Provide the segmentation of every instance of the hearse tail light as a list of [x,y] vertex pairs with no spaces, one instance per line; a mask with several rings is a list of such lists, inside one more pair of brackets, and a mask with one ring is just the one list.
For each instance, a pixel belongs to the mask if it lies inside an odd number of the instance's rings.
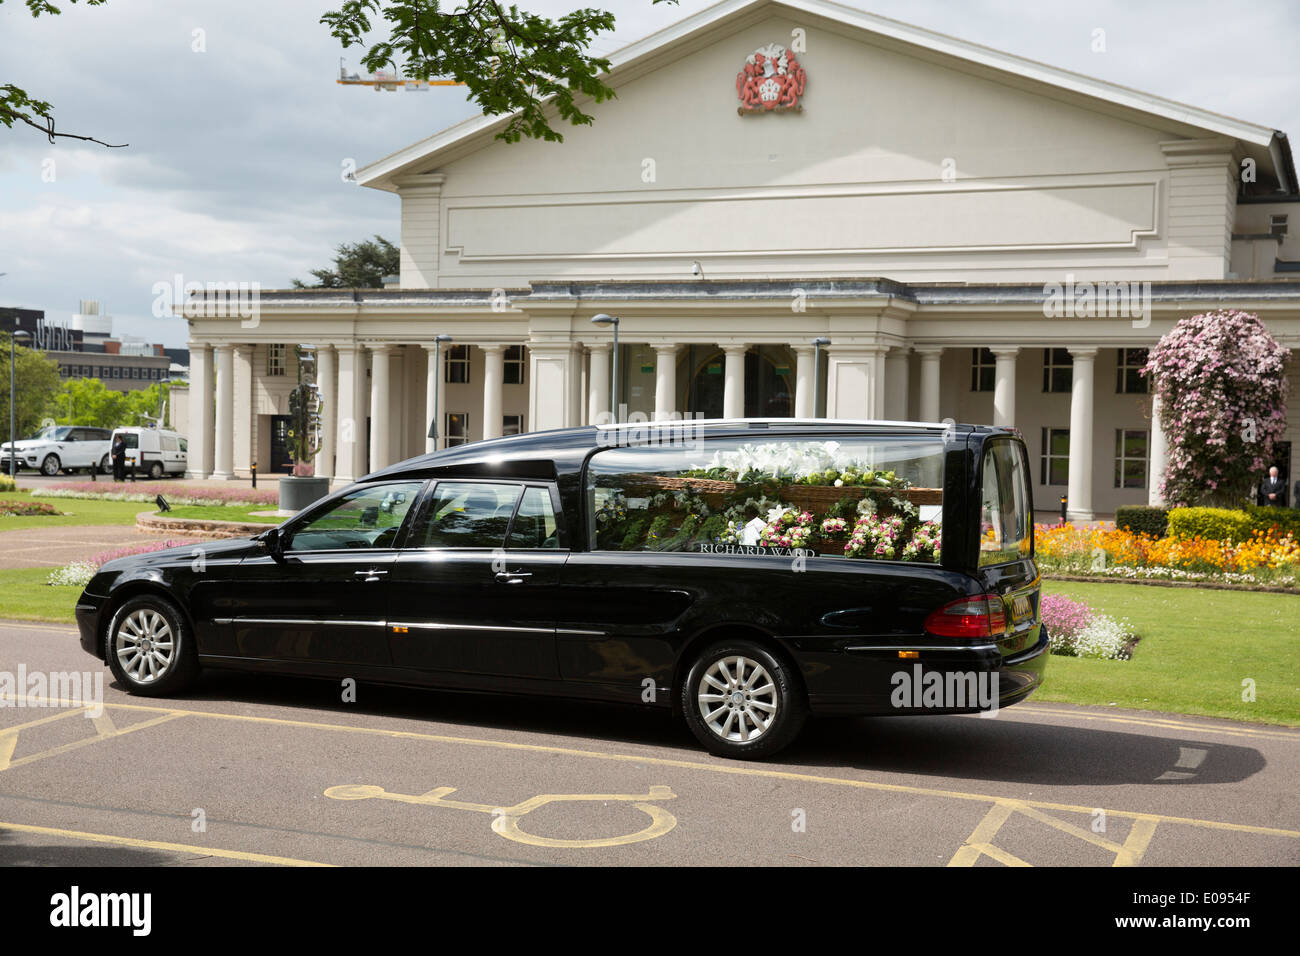
[[1006,629],[1006,612],[1001,598],[995,595],[982,595],[957,600],[935,610],[926,619],[924,626],[927,632],[937,636],[963,638],[988,638],[1002,635]]

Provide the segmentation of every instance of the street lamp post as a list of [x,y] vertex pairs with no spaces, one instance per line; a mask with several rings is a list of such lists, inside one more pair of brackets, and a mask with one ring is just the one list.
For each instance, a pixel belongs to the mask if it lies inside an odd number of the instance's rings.
[[31,333],[18,329],[15,321],[15,327],[11,334],[10,345],[9,420],[9,453],[10,475],[11,479],[16,477],[16,435],[15,412],[15,341],[19,335],[31,339]]
[[619,391],[619,348],[618,339],[620,318],[603,313],[591,318],[593,323],[599,325],[613,325],[613,340],[610,411],[614,422],[618,423],[618,409],[617,398]]
[[813,340],[814,350],[814,376],[813,380],[814,400],[814,419],[823,417],[821,409],[821,376],[820,371],[822,347],[831,345],[830,339],[823,337],[819,337]]
[[434,364],[433,403],[432,418],[428,432],[427,437],[433,440],[433,449],[437,451],[439,403],[439,387],[442,374],[442,368],[440,358],[440,347],[442,343],[450,343],[454,340],[451,335],[441,334],[434,337]]

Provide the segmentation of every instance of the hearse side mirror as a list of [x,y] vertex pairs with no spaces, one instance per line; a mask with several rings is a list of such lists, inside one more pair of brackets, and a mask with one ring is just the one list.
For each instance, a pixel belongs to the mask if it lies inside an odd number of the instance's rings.
[[280,527],[274,527],[260,535],[257,539],[259,544],[267,553],[276,558],[280,557],[283,551],[284,539]]

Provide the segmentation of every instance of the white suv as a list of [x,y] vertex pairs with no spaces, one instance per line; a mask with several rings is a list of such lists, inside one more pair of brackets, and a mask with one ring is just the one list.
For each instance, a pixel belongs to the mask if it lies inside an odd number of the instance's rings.
[[[61,472],[69,472],[97,467],[104,473],[111,471],[110,449],[111,430],[102,428],[77,426],[51,426],[43,429],[31,438],[16,442],[16,456],[15,469],[29,469],[38,470],[48,476],[56,476]],[[0,470],[7,475],[10,470],[11,444],[5,443],[0,449]]]

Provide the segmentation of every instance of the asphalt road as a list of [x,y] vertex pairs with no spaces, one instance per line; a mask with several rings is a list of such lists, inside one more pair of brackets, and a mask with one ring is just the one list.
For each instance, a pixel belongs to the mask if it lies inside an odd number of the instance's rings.
[[329,864],[512,865],[1198,865],[1293,866],[1300,862],[1300,731],[1162,714],[1030,702],[985,719],[977,716],[814,720],[796,744],[768,763],[732,762],[704,754],[684,727],[657,713],[575,703],[404,690],[361,684],[355,703],[344,703],[336,683],[209,672],[184,699],[133,698],[114,687],[108,670],[81,651],[71,627],[0,623],[0,673],[80,671],[103,675],[103,713],[96,719],[73,707],[0,707],[0,865],[184,865]]

